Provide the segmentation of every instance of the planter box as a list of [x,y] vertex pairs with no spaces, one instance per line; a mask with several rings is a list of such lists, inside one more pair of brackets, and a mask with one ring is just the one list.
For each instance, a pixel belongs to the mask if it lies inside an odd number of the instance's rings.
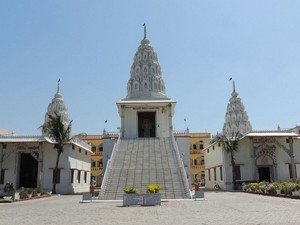
[[203,199],[204,197],[204,191],[202,190],[198,190],[200,191],[195,191],[194,197],[195,201],[198,197],[199,198]]
[[143,206],[152,206],[161,205],[161,195],[160,193],[157,193],[153,194],[144,194],[143,197]]
[[155,194],[124,194],[123,197],[123,206],[152,206],[161,205],[161,194],[159,193]]
[[129,206],[138,205],[142,205],[143,203],[143,195],[141,194],[124,194],[123,197],[123,206]]

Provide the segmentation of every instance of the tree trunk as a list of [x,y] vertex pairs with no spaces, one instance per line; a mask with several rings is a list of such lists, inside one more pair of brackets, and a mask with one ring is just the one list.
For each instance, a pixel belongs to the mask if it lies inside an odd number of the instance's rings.
[[234,154],[232,150],[230,153],[231,158],[232,172],[232,178],[233,186],[233,190],[237,190],[236,177],[236,165],[234,157]]
[[62,150],[63,149],[59,148],[57,150],[57,156],[56,163],[53,174],[53,182],[52,193],[55,194],[56,194],[56,184],[58,172],[58,167],[60,156],[62,152]]

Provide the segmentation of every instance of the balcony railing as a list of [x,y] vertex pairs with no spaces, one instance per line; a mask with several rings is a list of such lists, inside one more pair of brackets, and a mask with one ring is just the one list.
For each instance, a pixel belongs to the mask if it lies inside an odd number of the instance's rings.
[[93,152],[93,155],[98,156],[103,156],[103,152],[102,151],[100,152]]
[[202,154],[203,152],[203,150],[192,150],[191,149],[190,154]]
[[205,167],[204,165],[203,165],[191,165],[191,169],[203,169],[204,171]]

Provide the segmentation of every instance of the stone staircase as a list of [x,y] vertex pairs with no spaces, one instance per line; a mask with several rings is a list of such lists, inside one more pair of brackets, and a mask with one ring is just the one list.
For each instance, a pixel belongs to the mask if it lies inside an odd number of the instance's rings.
[[115,149],[105,176],[106,176],[100,195],[100,199],[122,199],[123,195],[123,189],[129,186],[133,186],[137,189],[138,193],[146,193],[147,186],[150,184],[158,184],[164,188],[160,191],[163,199],[181,199],[188,198],[189,191],[184,184],[184,176],[178,159],[175,147],[173,146],[171,138],[139,138],[137,139],[121,139]]

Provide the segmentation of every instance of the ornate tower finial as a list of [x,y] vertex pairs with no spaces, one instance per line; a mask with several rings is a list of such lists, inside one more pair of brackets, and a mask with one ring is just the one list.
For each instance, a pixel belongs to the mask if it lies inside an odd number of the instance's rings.
[[235,92],[235,81],[233,79],[233,92]]
[[60,91],[60,78],[57,83],[57,95]]
[[144,22],[143,26],[144,28],[144,39],[148,38],[147,37],[147,34],[146,25]]

